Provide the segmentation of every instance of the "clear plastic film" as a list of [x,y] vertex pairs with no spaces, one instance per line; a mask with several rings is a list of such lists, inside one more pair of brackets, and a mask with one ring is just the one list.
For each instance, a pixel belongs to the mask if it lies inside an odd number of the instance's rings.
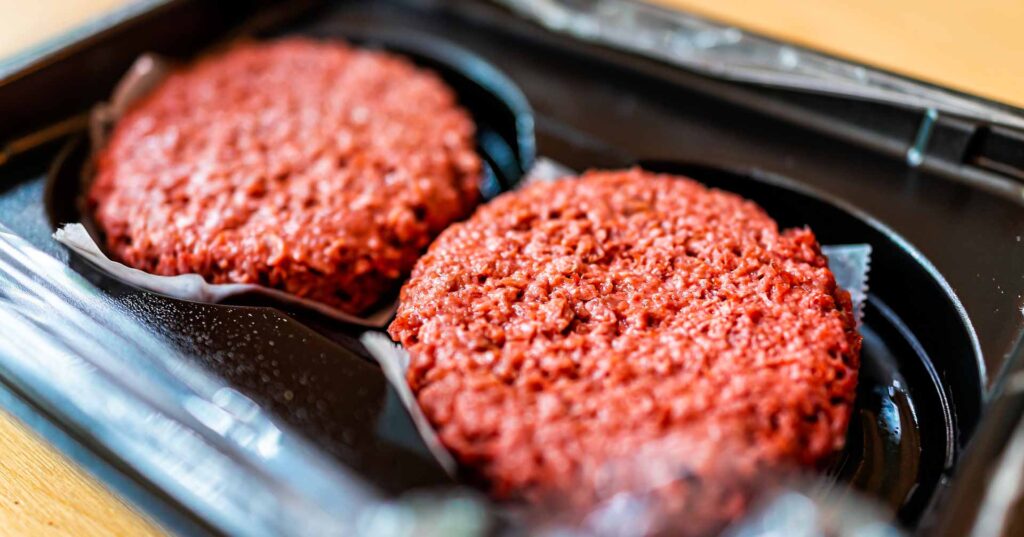
[[226,532],[239,535],[348,535],[353,531],[360,515],[381,502],[374,490],[323,456],[319,450],[279,423],[249,398],[179,355],[77,273],[0,225],[0,293],[0,367],[5,378],[30,394],[36,403],[75,427],[173,497]]
[[636,1],[610,0],[496,0],[515,12],[548,28],[580,39],[646,56],[714,77],[734,81],[890,104],[902,107],[951,115],[1024,129],[1024,120],[1019,115],[979,101],[897,76],[754,35],[734,27],[717,23],[677,10],[671,10]]
[[238,536],[372,535],[385,537],[485,535],[493,517],[486,502],[477,494],[463,488],[385,499],[372,484],[338,464],[300,434],[290,429],[265,409],[221,379],[192,364],[76,272],[0,225],[0,302],[0,377],[23,391],[36,404],[85,437],[219,531]]

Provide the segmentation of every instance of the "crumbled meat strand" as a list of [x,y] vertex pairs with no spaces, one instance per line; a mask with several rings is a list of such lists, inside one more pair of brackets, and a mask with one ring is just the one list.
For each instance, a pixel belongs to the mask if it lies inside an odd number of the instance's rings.
[[495,497],[536,500],[554,491],[586,492],[608,461],[627,459],[652,442],[681,437],[703,444],[675,454],[699,476],[716,463],[686,459],[696,451],[722,454],[733,468],[765,468],[793,464],[814,466],[842,447],[854,398],[861,346],[847,293],[838,288],[810,229],[779,231],[776,223],[752,202],[683,178],[631,170],[588,173],[579,178],[532,185],[482,206],[468,221],[448,227],[421,258],[401,293],[401,306],[389,332],[412,356],[407,378],[429,420],[458,460],[485,480]]
[[88,196],[110,252],[128,265],[159,275],[198,273],[213,283],[252,283],[268,286],[357,313],[375,304],[405,276],[434,236],[452,222],[467,216],[477,201],[481,163],[474,151],[474,127],[468,114],[457,105],[455,95],[438,76],[388,53],[355,49],[343,44],[293,38],[274,42],[242,44],[173,73],[119,121],[107,147],[98,155],[96,177]]

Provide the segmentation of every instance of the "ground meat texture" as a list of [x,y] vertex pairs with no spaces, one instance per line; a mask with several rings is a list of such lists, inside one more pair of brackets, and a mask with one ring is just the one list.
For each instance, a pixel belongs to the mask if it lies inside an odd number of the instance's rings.
[[397,286],[432,239],[449,224],[468,215],[477,201],[481,163],[474,151],[474,126],[467,112],[458,106],[454,92],[435,74],[389,53],[356,49],[340,43],[292,38],[273,42],[240,44],[173,73],[118,122],[109,143],[97,156],[95,178],[88,197],[110,253],[128,265],[159,275],[198,273],[213,283],[258,283],[356,313],[364,312]]
[[660,459],[701,478],[726,466],[731,473],[788,464],[816,466],[842,447],[854,398],[861,344],[847,293],[839,289],[810,229],[779,231],[776,223],[754,203],[681,177],[633,171],[592,171],[579,178],[537,184],[503,195],[442,233],[418,263],[401,293],[401,305],[389,332],[412,356],[407,380],[440,438],[464,466],[480,476],[498,499],[537,499],[552,491],[588,492],[608,474],[609,461],[621,463],[654,448]]

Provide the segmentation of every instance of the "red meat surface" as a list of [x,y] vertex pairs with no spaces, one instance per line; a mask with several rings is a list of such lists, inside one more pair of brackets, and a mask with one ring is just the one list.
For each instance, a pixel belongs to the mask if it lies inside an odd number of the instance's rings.
[[[656,452],[657,463],[707,480],[730,473],[746,480],[761,469],[783,465],[817,466],[842,447],[855,396],[861,343],[847,292],[839,289],[810,229],[779,230],[776,223],[753,202],[684,178],[635,170],[598,171],[505,194],[479,209],[469,220],[447,228],[421,258],[403,289],[398,315],[388,331],[412,356],[407,378],[427,418],[462,465],[481,477],[496,498],[535,501],[555,493],[589,495],[616,468],[640,468],[633,458]],[[740,507],[722,505],[734,516]]]
[[97,156],[95,178],[88,197],[109,252],[127,265],[160,275],[198,273],[213,283],[252,283],[271,287],[357,313],[367,310],[397,286],[432,239],[449,224],[468,215],[477,202],[481,163],[474,151],[474,125],[450,88],[435,74],[389,53],[356,49],[340,43],[293,38],[273,42],[240,44],[174,72],[118,122],[109,143]]

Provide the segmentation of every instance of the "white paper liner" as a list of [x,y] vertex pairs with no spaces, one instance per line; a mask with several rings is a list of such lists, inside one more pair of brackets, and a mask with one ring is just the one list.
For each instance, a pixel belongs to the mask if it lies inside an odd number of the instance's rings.
[[836,245],[822,246],[821,251],[828,259],[829,267],[835,278],[837,286],[849,292],[854,312],[858,325],[862,322],[864,306],[867,299],[868,285],[872,248],[869,244],[853,244],[851,245]]
[[373,328],[382,328],[388,323],[397,306],[397,301],[365,317],[356,316],[318,302],[306,299],[275,289],[253,284],[210,284],[200,274],[187,274],[172,276],[155,275],[109,260],[81,223],[65,224],[53,234],[53,238],[112,276],[126,283],[175,298],[199,302],[218,303],[232,296],[253,293],[268,297],[276,301],[305,308],[343,322]]
[[382,332],[372,331],[367,331],[360,337],[360,341],[377,360],[385,376],[395,389],[400,399],[408,411],[425,444],[438,462],[450,476],[454,476],[456,471],[456,464],[454,459],[440,441],[431,425],[422,412],[406,380],[406,375],[409,365],[409,355],[405,350],[391,340],[389,336]]
[[93,153],[104,147],[111,131],[116,122],[126,113],[130,106],[147,95],[171,73],[172,67],[170,62],[153,54],[143,54],[132,65],[116,85],[109,102],[97,104],[93,109],[90,116],[89,132]]

